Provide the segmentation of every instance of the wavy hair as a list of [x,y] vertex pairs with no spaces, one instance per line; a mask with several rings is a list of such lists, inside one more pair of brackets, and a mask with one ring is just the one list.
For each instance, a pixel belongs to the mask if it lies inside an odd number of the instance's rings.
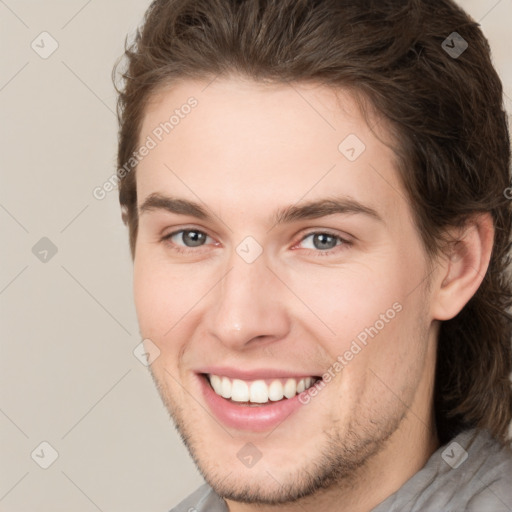
[[[386,122],[395,139],[399,175],[408,194],[417,228],[429,259],[444,249],[446,229],[451,226],[463,227],[472,214],[489,211],[494,221],[495,238],[489,267],[480,288],[456,317],[441,323],[438,341],[434,403],[437,431],[442,444],[468,427],[487,429],[498,439],[505,443],[512,414],[512,392],[511,388],[512,290],[510,267],[512,203],[503,193],[510,185],[510,143],[501,82],[492,64],[489,46],[477,23],[451,0],[156,0],[151,4],[133,40],[125,43],[125,53],[114,69],[114,80],[120,62],[125,62],[121,85],[117,87],[119,127],[118,170],[128,162],[136,149],[145,106],[153,94],[180,79],[208,79],[235,74],[257,81],[286,82],[313,82],[357,92]],[[119,198],[129,230],[131,254],[134,258],[138,224],[135,165],[132,172],[119,173]],[[469,45],[459,56],[453,51],[462,49],[462,39]]]

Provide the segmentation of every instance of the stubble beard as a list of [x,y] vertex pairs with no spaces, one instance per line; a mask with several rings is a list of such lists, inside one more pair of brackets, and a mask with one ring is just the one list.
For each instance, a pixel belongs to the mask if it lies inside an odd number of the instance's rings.
[[225,464],[226,472],[221,474],[208,459],[207,454],[201,453],[197,446],[200,433],[191,430],[192,421],[187,422],[185,410],[172,400],[172,394],[163,380],[163,386],[151,371],[152,376],[161,398],[173,421],[176,429],[200,473],[213,490],[223,498],[241,503],[270,506],[291,504],[304,498],[322,494],[334,488],[342,495],[344,487],[353,491],[370,460],[374,457],[386,446],[386,442],[399,427],[406,414],[406,408],[397,408],[384,419],[374,412],[370,422],[365,415],[356,414],[342,434],[337,430],[335,425],[318,433],[318,437],[323,437],[322,448],[315,454],[305,456],[302,466],[292,470],[285,481],[278,482],[268,471],[265,486],[257,482],[255,478],[241,482],[236,480],[237,471],[233,471],[233,465]]

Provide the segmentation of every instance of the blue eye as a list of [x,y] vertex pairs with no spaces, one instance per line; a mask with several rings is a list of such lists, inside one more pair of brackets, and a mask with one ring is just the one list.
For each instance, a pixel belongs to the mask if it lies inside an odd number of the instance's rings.
[[310,233],[303,237],[297,245],[304,249],[311,250],[322,255],[327,255],[342,249],[340,246],[347,247],[353,244],[352,242],[332,233],[319,231]]
[[198,247],[204,245],[209,237],[204,232],[197,230],[191,229],[186,230],[182,230],[171,233],[162,238],[164,240],[168,240],[175,244],[179,246],[184,246],[189,248]]
[[341,238],[337,236],[326,233],[311,233],[301,240],[303,242],[310,238],[311,240],[311,248],[321,250],[328,250],[332,249],[337,246],[341,242]]
[[[347,248],[353,243],[335,234],[323,231],[317,231],[305,235],[299,242],[295,244],[295,248],[301,248],[309,251],[313,251],[314,255],[323,256],[327,256]],[[171,249],[179,253],[195,253],[203,247],[213,242],[217,246],[213,239],[204,232],[196,229],[182,229],[168,234],[162,237],[161,241],[169,245]]]

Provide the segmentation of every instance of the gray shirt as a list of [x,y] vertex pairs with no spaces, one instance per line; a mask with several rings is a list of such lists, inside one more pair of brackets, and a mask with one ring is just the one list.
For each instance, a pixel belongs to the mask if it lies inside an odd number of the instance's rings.
[[[485,431],[468,430],[460,434],[436,451],[429,459],[424,467],[404,484],[401,488],[376,507],[370,512],[397,512],[401,511],[414,512],[512,512],[512,450],[507,446],[503,446]],[[229,512],[225,501],[207,485],[205,483],[170,512]]]

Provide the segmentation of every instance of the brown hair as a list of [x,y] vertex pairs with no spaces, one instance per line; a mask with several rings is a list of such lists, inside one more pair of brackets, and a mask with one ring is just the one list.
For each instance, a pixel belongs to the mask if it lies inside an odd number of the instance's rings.
[[[172,85],[175,80],[191,78],[210,79],[220,75],[238,74],[257,81],[290,82],[314,82],[357,91],[386,120],[396,139],[400,175],[411,202],[417,228],[430,259],[443,250],[443,235],[448,226],[462,227],[469,216],[477,212],[491,212],[495,227],[495,239],[489,268],[478,291],[455,318],[441,323],[438,345],[434,407],[439,438],[442,444],[467,427],[488,428],[495,437],[505,442],[512,415],[512,393],[511,388],[512,286],[509,274],[512,206],[503,194],[510,181],[510,144],[500,80],[492,65],[489,46],[478,25],[451,0],[156,0],[151,4],[133,42],[126,45],[127,66],[118,100],[119,131],[118,168],[123,167],[136,150],[141,122],[148,99],[158,90]],[[129,229],[131,254],[134,258],[138,222],[135,167],[132,172],[119,174],[119,197]],[[455,44],[452,33],[457,32],[469,45],[461,55],[448,54]]]

